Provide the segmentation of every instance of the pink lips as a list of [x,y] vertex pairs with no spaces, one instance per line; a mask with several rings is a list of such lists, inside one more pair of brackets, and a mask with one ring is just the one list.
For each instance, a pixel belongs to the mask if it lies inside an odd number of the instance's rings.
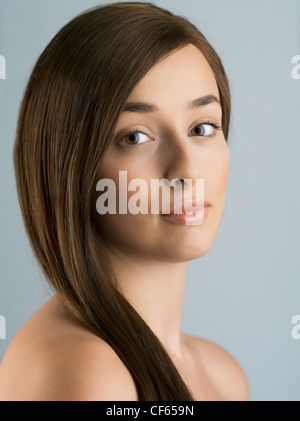
[[161,217],[166,220],[173,223],[185,225],[200,225],[206,216],[211,205],[210,202],[206,201],[203,202],[194,200],[182,202],[175,205],[171,208],[169,213],[162,213]]
[[186,213],[190,211],[192,211],[203,208],[203,206],[206,207],[210,206],[210,202],[206,201],[202,202],[201,201],[197,201],[194,199],[195,200],[183,201],[171,207],[169,212],[162,212],[162,215],[177,214]]

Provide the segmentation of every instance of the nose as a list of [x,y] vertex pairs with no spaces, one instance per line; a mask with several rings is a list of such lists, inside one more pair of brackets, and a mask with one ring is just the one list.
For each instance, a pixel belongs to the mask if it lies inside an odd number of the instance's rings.
[[190,189],[192,187],[194,193],[195,193],[196,183],[196,179],[204,179],[204,157],[201,157],[201,148],[193,142],[191,137],[184,136],[174,133],[167,140],[163,154],[164,158],[164,178],[168,179],[170,183],[173,179],[173,185],[177,187],[181,184],[183,188],[187,188],[189,183]]

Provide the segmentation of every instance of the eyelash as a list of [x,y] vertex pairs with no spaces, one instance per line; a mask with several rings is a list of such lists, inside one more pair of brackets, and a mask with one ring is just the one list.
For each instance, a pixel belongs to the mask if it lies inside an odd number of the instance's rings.
[[[214,133],[210,135],[204,136],[200,136],[198,137],[212,138],[216,136],[216,131],[218,130],[222,131],[223,130],[222,126],[217,123],[217,122],[210,121],[206,121],[196,125],[192,130],[200,126],[205,125],[210,125],[214,127],[215,129]],[[147,136],[143,131],[136,129],[137,130],[130,131],[126,133],[119,139],[117,143],[120,144],[123,139],[127,136],[131,135],[132,134],[139,133],[143,134]],[[141,147],[150,142],[141,142],[143,143],[129,144],[124,143],[122,146],[127,147]]]

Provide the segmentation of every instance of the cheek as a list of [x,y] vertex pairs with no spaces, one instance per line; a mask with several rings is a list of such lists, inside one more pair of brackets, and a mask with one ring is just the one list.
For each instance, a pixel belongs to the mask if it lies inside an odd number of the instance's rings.
[[[141,203],[149,203],[150,188],[151,182],[151,175],[140,168],[128,164],[119,166],[111,162],[104,162],[98,172],[97,180],[105,178],[112,180],[116,188],[116,214],[107,213],[103,215],[99,214],[96,209],[96,205],[97,199],[105,192],[101,191],[96,191],[93,200],[93,212],[95,224],[99,233],[106,237],[107,240],[111,240],[112,238],[123,237],[127,235],[133,236],[137,225],[144,223],[143,219],[131,213],[130,209],[128,210],[128,202],[134,207],[139,207]],[[142,183],[146,184],[146,188],[140,188],[140,184],[135,183],[136,180],[142,180]],[[118,214],[120,209],[125,209],[125,214]],[[121,175],[118,171],[122,171]],[[124,168],[130,168],[130,170],[126,169]]]
[[[146,203],[149,203],[148,187],[147,191],[143,190],[139,194],[139,186],[133,191],[128,191],[128,185],[130,181],[142,177],[136,177],[131,173],[127,173],[127,195],[126,206],[127,212],[124,214],[118,214],[119,206],[119,194],[120,190],[118,177],[110,177],[115,181],[116,187],[116,214],[109,214],[101,215],[96,212],[95,221],[95,226],[98,234],[107,246],[112,246],[126,254],[135,255],[139,253],[150,253],[149,244],[156,242],[157,230],[153,229],[153,223],[149,222],[152,215],[146,214],[132,214],[127,204],[130,204],[130,198],[132,198],[131,202],[133,206],[140,207],[140,202],[137,197],[144,198]],[[102,193],[98,192],[98,198]],[[148,183],[147,179],[143,177],[144,180]]]
[[216,157],[215,161],[215,165],[213,166],[213,170],[211,187],[213,191],[215,198],[220,201],[220,205],[224,204],[225,197],[229,170],[229,151],[226,143],[225,146],[221,149],[219,154]]

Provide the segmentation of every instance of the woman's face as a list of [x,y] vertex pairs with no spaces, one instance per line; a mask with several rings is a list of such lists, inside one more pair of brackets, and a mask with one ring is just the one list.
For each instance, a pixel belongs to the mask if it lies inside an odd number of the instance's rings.
[[[96,200],[94,204],[94,216],[95,224],[100,236],[111,250],[117,250],[134,259],[146,259],[178,262],[187,261],[204,255],[212,245],[220,224],[224,205],[229,166],[229,152],[222,130],[217,130],[212,124],[221,126],[222,112],[217,84],[212,71],[201,52],[194,45],[190,44],[173,53],[155,65],[135,87],[126,103],[139,103],[155,105],[155,110],[138,110],[133,107],[120,115],[111,143],[102,156],[97,179],[106,178],[113,180],[116,186],[116,195],[117,213],[101,215],[96,211]],[[211,204],[202,223],[194,225],[175,224],[156,213],[151,213],[151,179],[161,180],[164,178],[170,181],[177,179],[192,179],[192,198],[196,197],[196,179],[204,179],[204,199]],[[148,214],[132,214],[129,210],[124,214],[118,214],[119,200],[119,193],[125,194],[124,188],[119,183],[119,171],[127,171],[127,200],[138,192],[139,188],[133,191],[128,191],[129,181],[135,179],[144,179],[148,188],[140,190],[140,197],[148,202]],[[211,94],[218,99],[207,103],[192,107],[187,105],[194,100]],[[171,209],[174,202],[174,193],[171,187],[170,205]],[[104,193],[98,190],[95,194],[96,199]],[[161,194],[158,210],[162,211]],[[128,133],[135,130],[139,131],[133,135]]]

